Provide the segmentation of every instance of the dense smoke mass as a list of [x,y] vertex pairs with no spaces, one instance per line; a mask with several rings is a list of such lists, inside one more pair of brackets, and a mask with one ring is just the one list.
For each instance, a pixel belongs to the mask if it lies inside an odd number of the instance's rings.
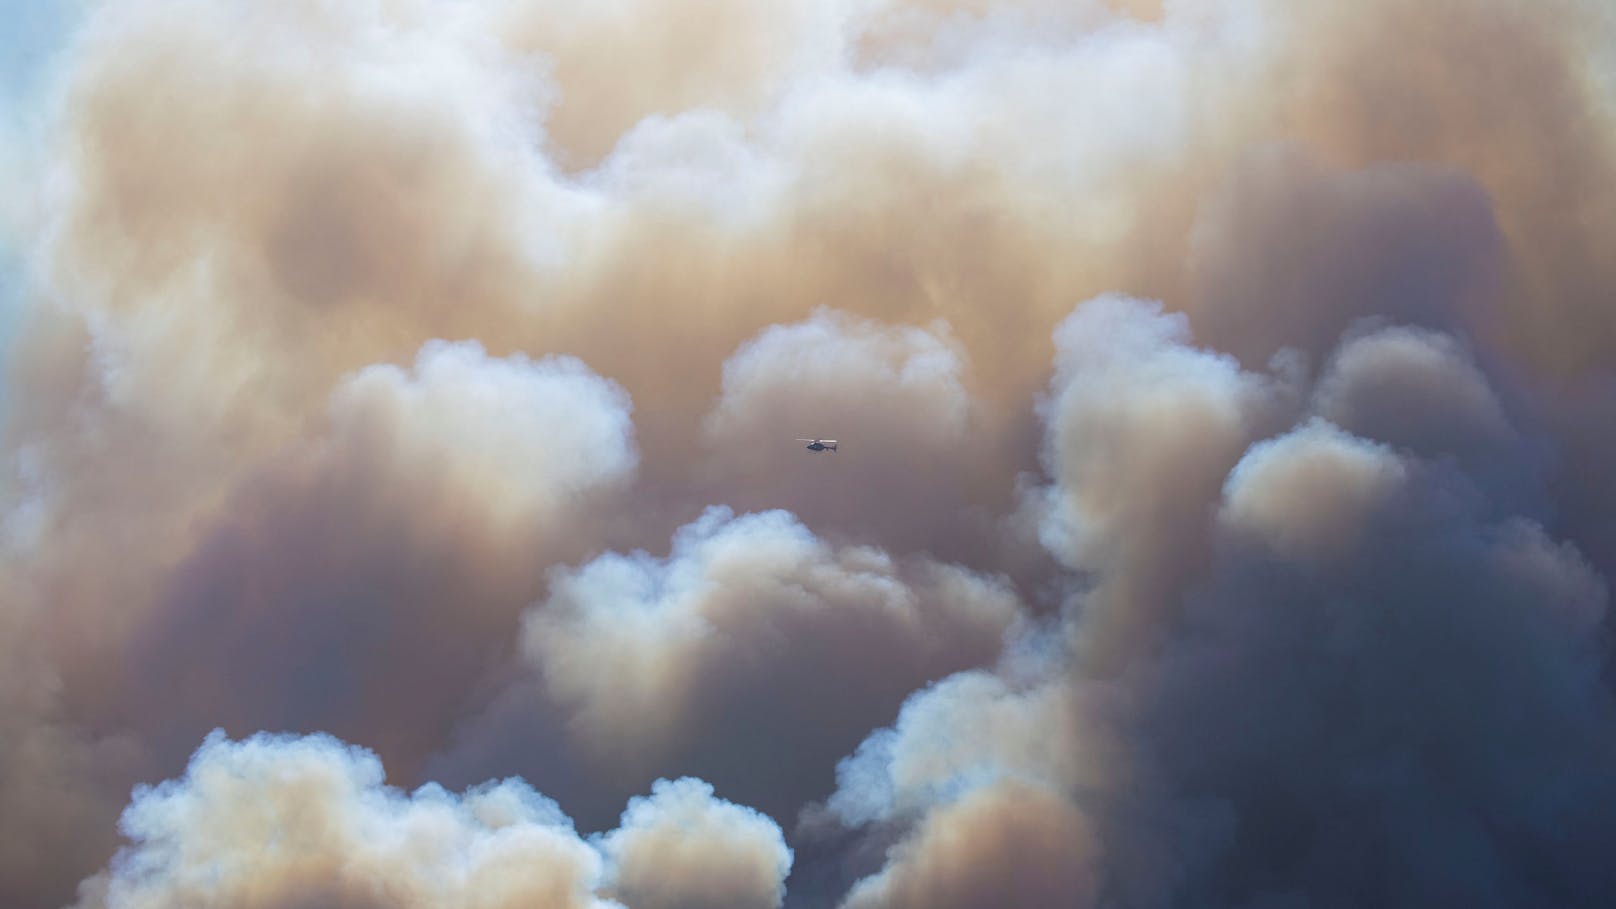
[[[1616,15],[1600,0],[289,0],[0,2],[0,711],[0,904],[24,909],[558,907],[613,909],[1330,909],[1348,906],[1594,907],[1616,892],[1616,640],[1608,616],[1616,534]],[[838,439],[836,452],[805,451],[798,437]]]

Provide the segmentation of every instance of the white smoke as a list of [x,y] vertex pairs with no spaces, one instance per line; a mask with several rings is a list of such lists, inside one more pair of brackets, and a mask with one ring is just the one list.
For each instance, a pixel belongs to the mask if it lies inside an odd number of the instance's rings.
[[764,817],[715,798],[711,787],[694,780],[660,781],[649,798],[631,802],[620,828],[598,839],[584,839],[556,804],[517,779],[491,783],[456,794],[430,784],[408,794],[385,784],[382,762],[372,753],[325,736],[258,736],[235,742],[215,731],[194,754],[183,778],[138,789],[120,824],[130,842],[108,870],[82,887],[80,909],[142,909],[176,905],[283,909],[319,903],[407,908],[456,905],[494,909],[530,905],[605,909],[620,904],[596,894],[608,885],[630,909],[678,906],[775,907],[791,860],[778,827]]

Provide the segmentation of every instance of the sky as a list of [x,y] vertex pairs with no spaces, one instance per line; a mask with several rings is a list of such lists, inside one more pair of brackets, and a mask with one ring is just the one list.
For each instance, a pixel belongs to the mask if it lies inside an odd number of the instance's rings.
[[[8,26],[0,36],[0,141],[0,170],[9,185],[23,179],[24,135],[37,125],[52,55],[62,47],[72,11],[69,3],[32,3],[21,0],[6,0],[0,7]],[[0,349],[8,345],[24,296],[24,243],[15,233],[19,224],[10,218],[0,234]]]
[[[91,0],[0,5],[0,12],[0,788],[0,904],[27,909],[554,907],[602,909],[1327,909],[1344,906],[1600,906],[1616,888],[1616,712],[1609,603],[1616,570],[1616,97],[1616,14],[1598,0],[348,0]],[[805,451],[798,437],[836,438],[836,452]]]

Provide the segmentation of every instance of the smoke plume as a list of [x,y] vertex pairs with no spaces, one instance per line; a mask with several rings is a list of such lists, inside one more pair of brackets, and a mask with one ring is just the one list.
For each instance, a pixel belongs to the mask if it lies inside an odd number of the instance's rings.
[[191,906],[1053,907],[1597,906],[1616,888],[1604,851],[1616,835],[1616,727],[1609,600],[1616,559],[1616,264],[1616,18],[1597,0],[678,0],[89,0],[8,10],[0,34],[0,834],[0,905],[102,909]]
[[[288,907],[313,905],[505,907],[538,904],[582,909],[619,905],[596,896],[607,880],[635,906],[719,905],[729,907],[774,907],[791,858],[775,825],[755,813],[714,798],[711,788],[693,780],[661,781],[650,797],[631,804],[620,827],[594,842],[581,838],[558,806],[515,778],[455,794],[431,784],[407,794],[383,784],[383,768],[373,753],[327,738],[258,736],[236,743],[215,732],[207,737],[180,779],[138,789],[120,824],[132,845],[118,854],[110,871],[84,883],[78,907],[187,905]],[[684,828],[669,849],[656,843],[670,837],[669,824]],[[649,897],[639,898],[647,874],[657,882]]]

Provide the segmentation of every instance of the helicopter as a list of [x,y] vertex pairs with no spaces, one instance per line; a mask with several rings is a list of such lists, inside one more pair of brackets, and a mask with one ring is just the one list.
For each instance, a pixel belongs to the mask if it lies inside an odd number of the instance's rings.
[[799,438],[795,440],[808,443],[805,448],[816,452],[828,450],[833,452],[837,451],[838,445],[837,440],[829,439],[815,439]]

